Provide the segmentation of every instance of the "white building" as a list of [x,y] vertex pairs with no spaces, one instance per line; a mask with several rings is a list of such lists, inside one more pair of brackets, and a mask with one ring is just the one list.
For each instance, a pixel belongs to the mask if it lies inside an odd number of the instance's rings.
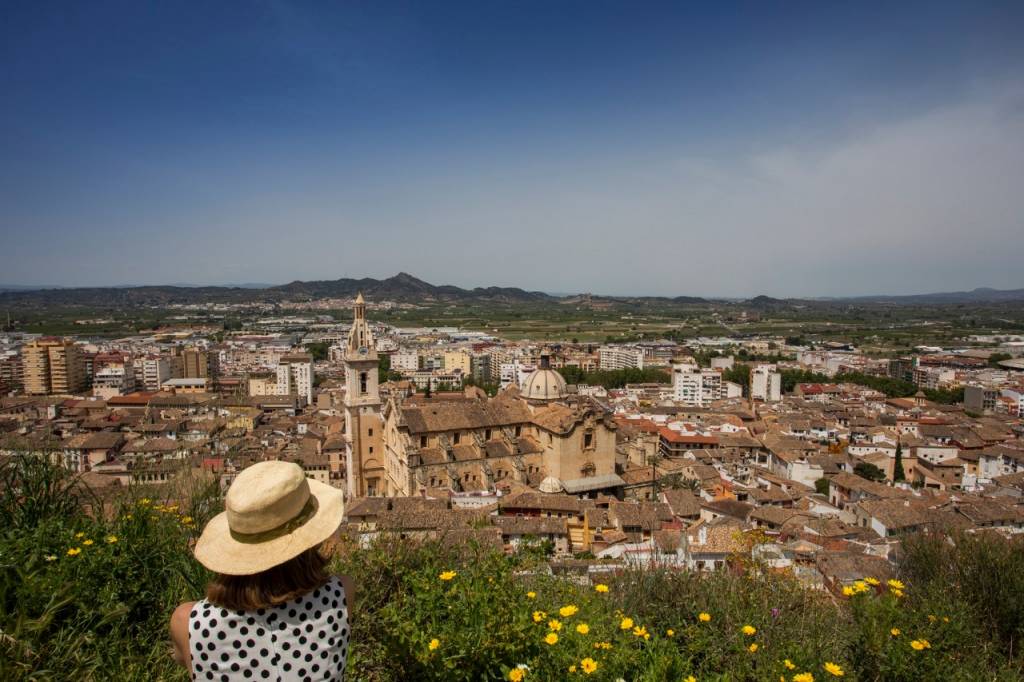
[[312,358],[309,354],[300,353],[282,356],[276,369],[277,383],[277,394],[282,395],[296,395],[304,397],[309,405],[313,401],[313,380],[314,376]]
[[93,380],[93,395],[105,398],[121,395],[131,392],[134,388],[134,371],[124,363],[106,365],[94,373]]
[[137,385],[148,391],[156,391],[160,389],[164,382],[170,378],[170,364],[167,358],[156,356],[138,358],[133,362]]
[[781,373],[777,372],[775,365],[759,365],[752,371],[750,385],[752,399],[768,402],[777,402],[781,400],[782,390],[782,378]]
[[416,372],[419,368],[419,355],[417,351],[413,350],[401,350],[391,355],[391,366],[392,370],[404,373],[409,373]]
[[676,401],[689,406],[704,407],[723,397],[723,386],[722,375],[718,370],[710,369],[703,369],[694,364],[684,363],[674,363],[673,368],[673,396]]
[[600,347],[598,351],[599,357],[599,366],[601,370],[618,370],[632,368],[643,369],[644,365],[644,353],[643,349],[624,346],[618,346],[612,345]]

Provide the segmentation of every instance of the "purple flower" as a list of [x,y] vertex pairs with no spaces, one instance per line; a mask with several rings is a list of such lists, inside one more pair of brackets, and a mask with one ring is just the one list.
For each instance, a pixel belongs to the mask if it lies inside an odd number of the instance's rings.
[[773,619],[777,619],[778,618],[780,614],[780,610],[777,608],[772,608],[771,611],[771,615]]

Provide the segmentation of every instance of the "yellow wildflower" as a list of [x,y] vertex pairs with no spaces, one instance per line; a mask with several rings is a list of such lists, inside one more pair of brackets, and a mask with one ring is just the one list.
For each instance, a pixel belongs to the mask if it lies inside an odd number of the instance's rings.
[[529,599],[535,599],[536,597],[536,593],[532,591],[530,591],[526,593],[526,597]]
[[193,518],[189,516],[185,516],[181,518],[181,523],[185,525],[189,525],[193,522]]
[[880,582],[877,578],[871,577],[866,577],[863,581],[872,586],[877,586],[881,583]]
[[627,630],[631,629],[634,625],[634,621],[628,617],[623,617],[620,623],[620,629]]
[[56,555],[47,555],[44,557],[47,562],[51,562],[56,560],[57,559]]
[[757,643],[752,643],[748,646],[748,649],[751,653],[755,653],[758,649],[759,648]]
[[638,637],[647,637],[648,633],[645,626],[637,626],[633,628],[633,634]]
[[79,554],[80,554],[81,550],[80,548],[71,548],[67,550],[67,555],[70,556],[75,556]]
[[825,662],[824,669],[830,674],[837,677],[841,677],[845,674],[842,668],[837,664],[833,662]]
[[139,500],[139,504],[143,506],[149,505],[152,501],[148,498],[143,498]]
[[843,595],[848,597],[852,596],[856,593],[855,592],[854,588],[848,586],[844,586],[842,590]]
[[584,623],[581,623],[576,626],[576,632],[582,635],[588,634],[590,629],[588,624]]
[[671,637],[669,638],[674,637],[674,633],[675,634],[673,629],[668,629],[666,632],[666,636]]
[[899,590],[904,590],[906,586],[902,582],[896,579],[891,579],[887,581],[887,585],[891,588]]
[[606,641],[601,642],[594,643],[594,648],[597,649],[609,650],[613,648],[611,643]]
[[106,541],[109,545],[110,544],[116,543],[118,541],[118,537],[114,535],[109,535],[106,537]]
[[890,633],[893,637],[897,637],[901,635],[901,630],[898,628],[891,628]]
[[558,641],[558,635],[554,632],[550,632],[545,636],[544,641],[549,645],[555,645]]
[[546,612],[542,611],[533,611],[532,617],[535,622],[539,623],[545,620],[547,616]]
[[598,667],[598,663],[591,658],[588,657],[583,659],[580,663],[581,668],[584,673],[589,675],[596,671]]
[[792,670],[796,668],[795,664],[789,659],[785,659],[783,662],[784,667],[789,670]]
[[854,584],[854,588],[856,592],[861,593],[869,591],[869,588],[865,582],[861,580],[857,580]]
[[77,532],[74,537],[77,539],[80,539],[84,537],[86,533],[82,532]]
[[703,612],[699,614],[698,618],[700,622],[707,622],[711,621],[711,616],[708,612]]
[[439,574],[439,579],[443,581],[449,581],[456,577],[457,572],[449,570],[443,572]]
[[575,664],[569,666],[568,671],[570,673],[574,673],[578,670]]
[[928,619],[931,623],[935,623],[937,621],[937,617],[932,614],[927,615]]
[[892,589],[891,591],[894,596],[898,598],[902,598],[904,596],[904,592],[902,590],[898,589]]
[[949,623],[950,621],[949,617],[945,617],[945,615],[942,619],[943,622],[945,623]]
[[433,638],[429,643],[428,648],[430,651],[434,651],[440,647],[440,642],[438,638]]
[[814,678],[813,674],[809,672],[793,675],[793,682],[814,682]]
[[930,648],[930,644],[927,640],[921,639],[923,640],[911,640],[910,646],[915,650],[920,651],[925,649]]
[[686,682],[697,682],[696,677],[692,675],[690,675],[683,681]]
[[91,539],[85,539],[82,544],[86,546],[91,546],[95,542]]
[[559,614],[564,618],[570,617],[578,612],[578,607],[574,605],[568,605],[563,607],[559,609]]
[[741,630],[743,634],[749,636],[753,636],[757,632],[756,628],[750,625],[745,625]]
[[594,590],[600,593],[606,593],[609,591],[609,587],[605,584],[596,584]]
[[553,631],[560,631],[562,627],[561,622],[556,619],[553,619],[548,622],[549,629]]
[[509,671],[508,678],[510,682],[522,682],[525,676],[525,671],[521,668],[514,668]]

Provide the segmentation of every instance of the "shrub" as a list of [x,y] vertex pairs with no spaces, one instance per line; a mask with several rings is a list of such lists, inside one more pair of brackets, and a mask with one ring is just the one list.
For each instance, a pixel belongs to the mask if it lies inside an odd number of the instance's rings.
[[[844,680],[1020,680],[1019,644],[1024,612],[1024,557],[1021,545],[986,536],[920,537],[907,539],[900,569],[905,588],[863,580],[840,600],[748,563],[742,572],[692,573],[634,567],[604,576],[601,590],[583,576],[554,576],[540,552],[509,556],[472,546],[454,549],[443,543],[382,538],[365,546],[342,539],[335,548],[334,569],[351,575],[357,587],[351,618],[350,678],[371,682],[407,680],[686,680],[791,680],[805,672],[826,681],[842,670]],[[30,461],[10,460],[1,467],[0,517],[6,521],[0,540],[0,680],[47,679],[186,680],[187,674],[170,661],[166,622],[176,603],[201,596],[208,574],[193,560],[190,549],[198,530],[217,509],[216,487],[200,487],[184,495],[188,509],[178,509],[130,491],[105,514],[94,517],[82,512],[81,501],[98,501],[71,476]]]

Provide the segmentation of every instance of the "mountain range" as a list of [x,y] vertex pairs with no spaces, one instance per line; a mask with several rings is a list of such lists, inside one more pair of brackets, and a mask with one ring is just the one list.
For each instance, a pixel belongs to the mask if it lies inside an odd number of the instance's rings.
[[[548,302],[566,304],[589,302],[701,304],[717,300],[689,296],[667,297],[645,296],[603,296],[583,294],[561,296],[514,287],[479,287],[468,289],[452,285],[434,285],[407,273],[402,272],[386,279],[373,278],[301,281],[279,285],[200,286],[170,285],[103,287],[33,288],[14,285],[0,286],[0,305],[23,306],[65,305],[103,308],[198,303],[233,303],[294,301],[352,297],[361,292],[369,299],[412,303],[481,302],[520,304]],[[812,305],[817,304],[941,305],[1024,302],[1024,289],[1005,290],[978,288],[970,291],[907,295],[862,296],[824,299],[780,299],[762,295],[747,300],[731,301],[757,308],[770,308],[800,304]]]

